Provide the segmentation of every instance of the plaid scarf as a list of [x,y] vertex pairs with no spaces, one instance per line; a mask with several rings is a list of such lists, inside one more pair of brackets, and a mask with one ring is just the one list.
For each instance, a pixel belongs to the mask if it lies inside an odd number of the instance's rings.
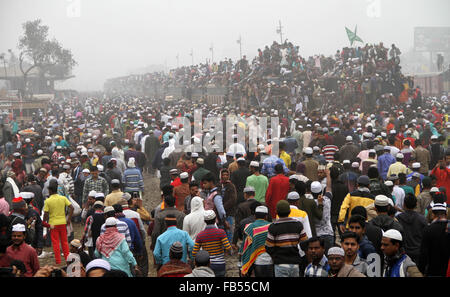
[[99,236],[96,243],[96,247],[99,252],[104,256],[108,259],[111,255],[119,245],[121,241],[125,239],[124,235],[119,233],[117,227],[110,227],[106,228],[105,233]]

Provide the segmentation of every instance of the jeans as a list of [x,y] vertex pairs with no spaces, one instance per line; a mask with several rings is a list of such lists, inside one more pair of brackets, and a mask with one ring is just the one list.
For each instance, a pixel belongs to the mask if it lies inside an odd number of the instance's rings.
[[64,256],[66,260],[69,254],[69,246],[68,242],[66,224],[62,224],[64,225],[55,225],[50,234],[55,258],[56,264],[61,264],[60,245],[61,244]]
[[226,265],[224,264],[210,264],[210,268],[214,271],[215,275],[215,277],[225,277],[226,269]]
[[297,264],[275,264],[274,267],[275,277],[299,277],[299,265]]

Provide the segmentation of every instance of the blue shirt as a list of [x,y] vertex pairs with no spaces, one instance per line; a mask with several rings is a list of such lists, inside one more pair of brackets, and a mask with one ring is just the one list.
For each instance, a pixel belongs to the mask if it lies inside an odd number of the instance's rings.
[[271,157],[266,158],[263,162],[261,173],[269,177],[272,177],[276,175],[275,171],[274,167],[278,164],[282,164],[283,166],[284,173],[286,174],[290,171],[289,170],[286,165],[282,159],[274,155],[269,156]]
[[390,165],[396,162],[396,159],[389,153],[385,153],[379,157],[378,160],[378,170],[381,177],[385,180],[387,179],[387,174]]
[[187,255],[191,256],[194,245],[193,241],[187,232],[179,229],[175,226],[169,226],[165,232],[158,236],[156,244],[153,253],[155,260],[156,264],[165,264],[170,261],[169,254],[171,246],[174,242],[179,241],[183,246],[183,255],[181,261],[187,263]]
[[95,254],[96,258],[100,258],[106,261],[111,265],[111,269],[121,270],[127,273],[128,277],[134,277],[130,269],[130,265],[135,266],[137,265],[137,263],[127,244],[126,240],[122,240],[119,244],[117,248],[113,251],[109,258],[107,258],[103,255],[95,248]]

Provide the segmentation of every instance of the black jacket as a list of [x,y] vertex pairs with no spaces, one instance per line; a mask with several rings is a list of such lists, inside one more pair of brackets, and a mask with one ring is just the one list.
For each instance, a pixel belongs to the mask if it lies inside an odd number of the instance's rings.
[[415,260],[419,256],[420,252],[420,245],[422,240],[423,232],[427,224],[424,216],[414,211],[406,210],[406,211],[398,215],[397,219],[403,228],[403,246],[405,251],[408,255]]
[[341,205],[343,201],[348,193],[348,187],[341,181],[337,180],[333,180],[332,183],[332,191],[331,208],[330,212],[331,216],[331,222],[333,223],[337,223],[338,218]]
[[437,221],[426,227],[424,231],[420,249],[420,256],[418,268],[425,276],[438,276],[445,277],[447,271],[450,253],[450,236],[447,230],[448,221]]
[[384,214],[383,215],[379,215],[370,221],[369,220],[369,224],[371,224],[381,228],[384,232],[390,229],[395,229],[402,233],[402,237],[403,235],[403,228],[401,224],[389,216]]

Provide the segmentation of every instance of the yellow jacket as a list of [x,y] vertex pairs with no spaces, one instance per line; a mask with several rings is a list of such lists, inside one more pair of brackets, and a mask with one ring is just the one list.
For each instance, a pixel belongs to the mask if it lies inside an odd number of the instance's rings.
[[[365,191],[361,191],[359,189],[351,193],[348,193],[343,202],[342,203],[339,214],[338,223],[343,223],[345,219],[348,210],[348,218],[350,217],[351,211],[352,211],[354,207],[359,206],[367,207],[369,205],[374,203],[375,196],[370,193],[371,192]],[[348,228],[348,224],[347,222],[347,226]]]

